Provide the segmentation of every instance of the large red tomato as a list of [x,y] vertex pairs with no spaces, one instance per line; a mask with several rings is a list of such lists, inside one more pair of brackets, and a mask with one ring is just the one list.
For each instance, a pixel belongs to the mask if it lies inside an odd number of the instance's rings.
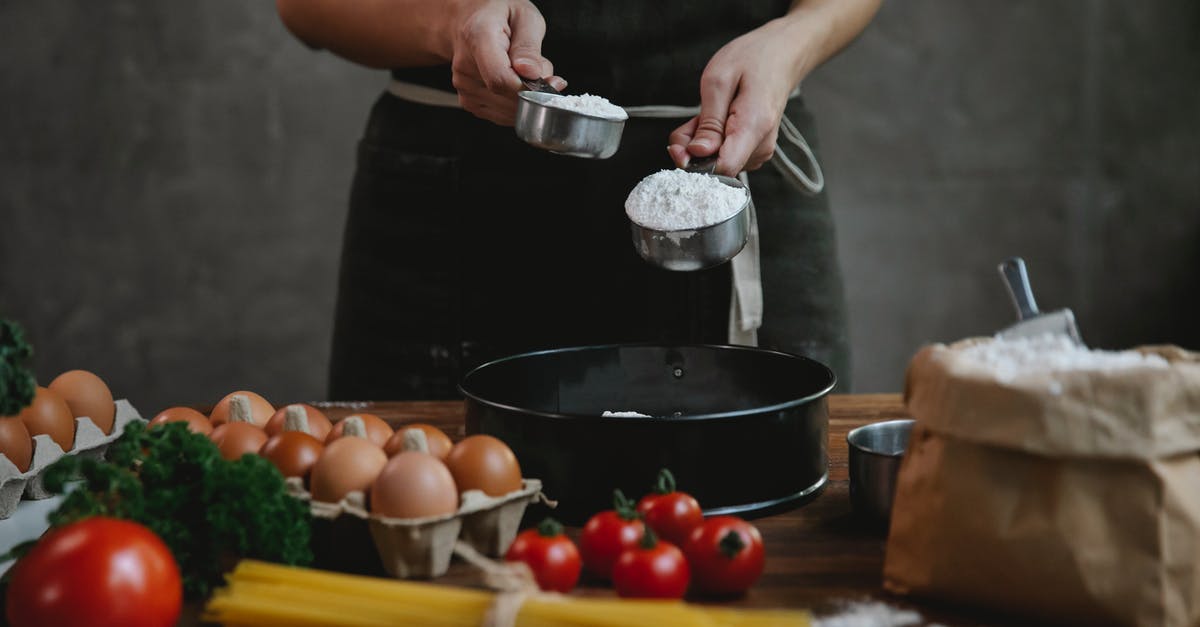
[[622,597],[655,598],[681,598],[687,590],[690,577],[690,569],[688,563],[680,549],[667,541],[658,541],[651,529],[646,529],[643,538],[637,546],[622,552],[612,569],[612,580],[617,594]]
[[694,530],[683,549],[691,566],[695,585],[701,592],[717,595],[736,595],[744,593],[759,579],[763,572],[765,559],[763,544],[759,531],[751,524],[735,516],[717,516],[708,519],[699,527]]
[[506,560],[524,562],[531,568],[539,587],[543,590],[567,593],[574,588],[580,576],[582,565],[580,554],[576,546],[563,532],[562,525],[551,518],[547,518],[536,528],[525,530],[516,537],[506,554]]
[[624,550],[635,547],[642,539],[645,527],[631,503],[619,489],[614,494],[614,509],[601,512],[593,516],[585,525],[580,535],[579,549],[583,559],[584,568],[594,575],[606,579],[611,578],[613,565]]
[[179,570],[167,546],[150,530],[134,522],[98,517],[84,520],[49,532],[14,566],[6,600],[8,620],[13,627],[60,625],[87,625],[95,627],[165,627],[175,624],[181,612],[182,590]]
[[639,501],[637,508],[648,526],[661,537],[671,543],[681,547],[687,540],[693,529],[704,523],[702,511],[696,499],[687,493],[677,491],[675,479],[670,471],[665,468],[661,470],[654,490]]

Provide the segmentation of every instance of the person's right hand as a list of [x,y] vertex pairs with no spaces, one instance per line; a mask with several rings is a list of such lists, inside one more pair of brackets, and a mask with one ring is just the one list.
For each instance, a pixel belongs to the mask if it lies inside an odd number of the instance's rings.
[[529,0],[463,0],[455,8],[455,19],[451,20],[453,31],[452,83],[458,94],[461,106],[476,116],[500,125],[512,126],[515,118],[517,92],[523,88],[521,78],[548,78],[550,84],[561,91],[567,82],[554,75],[552,63],[541,55],[541,45],[546,29],[544,18]]

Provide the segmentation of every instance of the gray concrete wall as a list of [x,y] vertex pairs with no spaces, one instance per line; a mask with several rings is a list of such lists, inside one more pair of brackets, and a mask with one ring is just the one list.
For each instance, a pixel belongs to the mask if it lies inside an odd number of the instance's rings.
[[[356,136],[384,76],[302,48],[283,31],[269,2],[0,2],[0,314],[22,320],[36,341],[38,375],[44,380],[72,366],[95,370],[149,413],[167,404],[209,402],[234,387],[252,388],[280,401],[323,397],[338,247]],[[805,87],[820,120],[851,306],[858,391],[898,390],[907,358],[920,343],[990,332],[1011,316],[993,265],[1007,254],[1026,256],[1043,308],[1072,305],[1091,342],[1105,347],[1168,341],[1200,348],[1200,5],[1191,0],[1124,2],[1092,0],[913,0],[889,3],[859,43],[813,76]]]

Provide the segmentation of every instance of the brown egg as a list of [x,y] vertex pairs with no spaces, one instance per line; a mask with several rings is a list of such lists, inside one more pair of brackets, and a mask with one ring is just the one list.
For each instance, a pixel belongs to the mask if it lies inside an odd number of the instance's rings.
[[211,435],[213,427],[208,418],[198,411],[187,407],[172,407],[162,411],[149,421],[148,427],[153,428],[159,425],[172,422],[185,422],[189,431],[203,435]]
[[400,426],[384,446],[384,452],[390,457],[397,455],[404,450],[404,439],[403,434],[405,430],[413,428],[420,429],[425,433],[428,446],[428,452],[439,459],[444,460],[453,446],[452,442],[448,436],[438,428],[431,425],[420,423],[413,423]]
[[222,457],[227,460],[234,461],[246,454],[256,454],[266,442],[268,437],[261,427],[251,423],[243,422],[228,422],[215,428],[209,437],[217,446]]
[[459,499],[458,491],[451,473],[441,460],[427,453],[412,451],[404,451],[389,460],[371,485],[370,494],[371,511],[379,515],[396,518],[416,518],[449,514],[457,511]]
[[93,373],[82,370],[71,370],[60,375],[47,386],[65,400],[74,418],[86,416],[106,434],[112,431],[115,415],[115,406],[111,392],[105,382]]
[[276,466],[284,477],[296,477],[305,478],[322,453],[324,446],[320,440],[310,434],[300,431],[285,431],[269,437],[258,453]]
[[519,464],[512,450],[502,441],[494,437],[480,434],[467,437],[452,448],[445,461],[460,491],[465,491],[474,489],[481,490],[487,495],[496,497],[505,495],[522,487],[522,478]]
[[331,422],[321,411],[307,404],[295,404],[282,407],[273,414],[264,427],[269,436],[273,436],[283,431],[286,419],[288,407],[299,407],[303,409],[306,415],[308,423],[308,432],[320,441],[324,442],[332,428]]
[[75,438],[75,422],[69,407],[62,397],[47,388],[38,386],[32,403],[18,415],[25,424],[31,436],[46,434],[67,452],[72,449]]
[[[381,449],[393,435],[393,430],[387,423],[374,414],[363,413],[354,415],[361,418],[366,429],[368,439]],[[346,419],[342,419],[333,425],[326,439],[326,445],[342,437]]]
[[364,438],[354,437],[345,437],[327,444],[324,450],[312,468],[310,474],[311,493],[314,500],[321,502],[336,503],[345,497],[350,491],[366,491],[388,461],[381,448]]
[[215,405],[209,416],[212,425],[216,427],[228,421],[229,415],[229,403],[232,396],[239,395],[245,396],[249,401],[254,424],[263,427],[275,412],[274,407],[263,397],[253,392],[245,391],[236,391],[225,396]]
[[26,472],[29,468],[32,456],[32,438],[24,422],[19,417],[0,417],[0,453],[7,457],[17,468],[22,473]]

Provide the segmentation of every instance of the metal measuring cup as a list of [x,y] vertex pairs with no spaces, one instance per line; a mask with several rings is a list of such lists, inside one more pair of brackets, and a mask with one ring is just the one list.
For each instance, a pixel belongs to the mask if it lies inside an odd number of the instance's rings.
[[726,185],[745,190],[746,200],[740,209],[730,217],[719,223],[694,229],[662,231],[644,227],[630,220],[633,243],[639,255],[650,264],[667,270],[678,271],[696,271],[714,266],[729,260],[738,254],[746,244],[750,228],[750,208],[752,201],[748,188],[737,178],[714,174],[718,157],[711,157],[693,160],[685,170],[705,174],[716,178]]
[[625,119],[613,119],[555,107],[548,104],[552,99],[564,97],[543,79],[529,80],[525,79],[524,83],[528,90],[518,92],[515,128],[518,137],[529,144],[555,153],[586,158],[603,159],[613,156],[619,147],[625,123]]

